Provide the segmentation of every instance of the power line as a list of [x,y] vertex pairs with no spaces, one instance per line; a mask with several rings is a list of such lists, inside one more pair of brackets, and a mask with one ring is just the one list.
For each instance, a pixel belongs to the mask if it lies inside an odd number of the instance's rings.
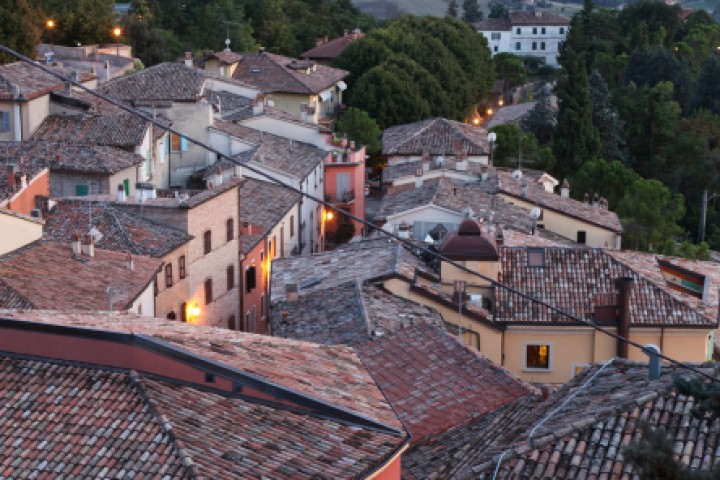
[[[597,331],[633,346],[642,351],[645,347],[639,343],[599,326],[588,320],[565,311],[533,296],[517,289],[503,284],[476,271],[470,269],[446,257],[439,252],[431,250],[423,246],[412,243],[396,234],[383,229],[362,218],[358,217],[323,200],[315,197],[247,163],[243,163],[231,157],[208,145],[156,120],[150,115],[127,105],[113,98],[84,86],[79,81],[75,81],[11,49],[0,43],[0,50],[5,52],[19,59],[96,97],[106,101],[129,113],[140,117],[154,125],[163,129],[215,154],[217,158],[223,158],[266,179],[271,182],[301,195],[322,205],[366,226],[377,230],[402,244],[432,256],[455,267],[464,272],[484,280],[497,287],[542,306],[559,315],[590,327]],[[657,355],[669,363],[691,371],[696,374],[712,381],[720,381],[720,379],[661,353]]]

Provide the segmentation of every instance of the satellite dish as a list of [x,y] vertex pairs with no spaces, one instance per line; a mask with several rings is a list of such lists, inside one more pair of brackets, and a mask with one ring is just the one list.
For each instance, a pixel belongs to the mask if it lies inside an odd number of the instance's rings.
[[531,209],[530,215],[533,220],[536,220],[540,218],[541,213],[541,209],[537,207],[535,207]]
[[439,155],[441,156],[436,157],[435,161],[438,166],[442,166],[444,163],[445,159],[443,155]]
[[521,179],[523,175],[522,171],[519,169],[516,170],[511,173],[512,178],[513,178],[517,180]]

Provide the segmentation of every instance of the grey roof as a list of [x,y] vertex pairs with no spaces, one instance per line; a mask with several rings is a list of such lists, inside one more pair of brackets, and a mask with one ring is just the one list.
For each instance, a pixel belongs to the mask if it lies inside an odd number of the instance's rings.
[[376,218],[380,218],[398,214],[420,206],[433,205],[446,208],[459,213],[463,212],[468,207],[472,209],[474,216],[481,216],[489,219],[489,213],[493,212],[492,221],[522,231],[529,232],[532,228],[532,220],[527,210],[513,205],[494,194],[490,194],[479,182],[460,184],[448,178],[444,177],[437,180],[424,183],[422,187],[386,195],[383,199],[376,214]]
[[143,140],[150,125],[148,121],[132,114],[124,114],[120,115],[49,115],[40,125],[32,136],[30,140],[63,143],[110,146],[126,148],[131,148],[141,145]]
[[244,96],[239,94],[223,91],[207,90],[211,102],[215,104],[219,98],[221,109],[221,114],[240,111],[244,112],[249,110],[252,114],[252,105],[253,99]]
[[519,126],[521,121],[524,119],[535,106],[537,102],[535,101],[531,101],[508,106],[500,107],[484,126],[488,130],[498,125],[512,124]]
[[421,155],[426,152],[432,155],[455,155],[455,150],[452,140],[456,137],[462,139],[462,147],[469,155],[486,155],[489,150],[487,138],[487,131],[483,128],[444,118],[435,118],[408,124],[395,126],[384,130],[382,138],[382,154],[387,155]]
[[436,311],[424,306],[388,293],[377,286],[350,280],[343,284],[331,286],[304,294],[294,301],[282,301],[274,303],[271,312],[271,322],[273,334],[282,337],[324,344],[361,344],[376,336],[392,334],[402,329],[418,324],[431,324],[443,328],[442,318]]
[[308,176],[318,165],[322,163],[327,155],[326,151],[313,145],[292,140],[234,123],[225,121],[216,121],[211,128],[222,132],[247,143],[258,147],[249,157],[244,153],[239,155],[237,159],[244,162],[249,162],[291,175],[301,180]]
[[181,63],[169,63],[165,62],[139,71],[134,73],[113,79],[99,86],[97,90],[102,93],[118,99],[138,103],[163,101],[196,102],[203,93],[206,75],[196,69],[190,68]]
[[416,268],[425,269],[421,261],[405,248],[393,240],[377,239],[346,244],[342,247],[331,251],[305,256],[277,259],[273,263],[271,284],[272,302],[285,300],[285,284],[297,283],[300,295],[344,284],[350,281],[363,281],[387,276],[396,275],[412,280]]
[[[22,101],[26,101],[64,88],[64,84],[62,80],[42,70],[34,65],[20,61],[0,66],[0,100],[10,100],[14,99]],[[52,70],[65,76],[70,76],[71,72],[65,69],[53,67]],[[84,81],[92,79],[96,75],[82,74],[79,80]]]
[[138,215],[133,215],[104,203],[64,199],[57,203],[51,211],[45,216],[44,239],[63,243],[70,243],[76,233],[87,233],[94,228],[103,236],[96,241],[97,248],[154,257],[162,257],[194,238],[184,232],[168,226],[162,225]]

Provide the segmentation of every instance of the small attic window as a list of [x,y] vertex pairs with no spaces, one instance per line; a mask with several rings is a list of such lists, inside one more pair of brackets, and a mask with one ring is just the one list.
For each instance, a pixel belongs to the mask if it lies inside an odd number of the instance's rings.
[[256,73],[261,73],[261,68],[259,67],[251,67],[251,73],[258,74]]
[[527,253],[527,267],[545,267],[545,253],[544,249],[540,248],[528,248]]

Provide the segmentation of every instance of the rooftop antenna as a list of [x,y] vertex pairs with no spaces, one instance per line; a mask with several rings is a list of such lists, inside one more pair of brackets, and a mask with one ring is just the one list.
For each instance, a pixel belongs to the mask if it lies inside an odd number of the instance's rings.
[[230,51],[230,44],[231,42],[229,38],[229,26],[230,24],[234,24],[236,22],[230,21],[223,21],[226,27],[226,36],[225,43],[226,47],[225,49],[226,51]]

